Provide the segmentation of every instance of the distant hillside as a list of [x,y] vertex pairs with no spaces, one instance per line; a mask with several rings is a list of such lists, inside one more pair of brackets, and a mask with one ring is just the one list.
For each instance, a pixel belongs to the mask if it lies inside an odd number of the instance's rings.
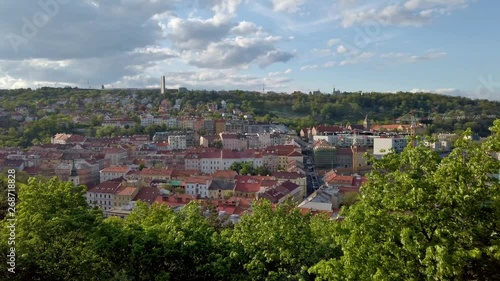
[[[403,123],[409,120],[409,114],[412,110],[417,118],[426,118],[433,121],[428,125],[429,133],[440,132],[460,131],[469,127],[482,136],[486,136],[494,118],[500,113],[500,102],[484,100],[474,100],[467,98],[425,93],[409,93],[401,92],[393,94],[387,93],[345,93],[333,95],[317,94],[310,95],[298,92],[291,94],[264,94],[256,92],[232,91],[189,91],[185,93],[168,94],[164,97],[160,95],[158,90],[133,90],[138,100],[147,97],[152,98],[153,106],[164,98],[174,101],[181,98],[183,106],[188,104],[195,108],[200,104],[227,102],[229,108],[237,107],[246,112],[254,113],[258,121],[269,121],[285,123],[298,130],[303,127],[321,123],[330,124],[360,124],[367,114],[372,124],[383,123],[394,123],[399,117]],[[2,106],[13,107],[20,105],[28,105],[34,108],[36,103],[53,103],[60,99],[69,99],[73,101],[79,101],[85,98],[94,98],[107,94],[129,96],[129,90],[87,90],[71,88],[43,88],[36,90],[25,89],[11,90],[0,90],[0,99]]]

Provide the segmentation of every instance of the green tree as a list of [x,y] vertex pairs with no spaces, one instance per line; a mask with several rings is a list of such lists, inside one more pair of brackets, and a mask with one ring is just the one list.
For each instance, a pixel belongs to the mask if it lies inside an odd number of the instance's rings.
[[458,140],[450,156],[442,160],[433,152],[422,146],[406,148],[400,155],[390,154],[381,160],[375,161],[374,170],[369,176],[369,181],[362,189],[362,195],[358,202],[343,212],[346,218],[342,223],[339,242],[342,246],[343,257],[321,262],[309,271],[317,275],[319,280],[500,280],[500,241],[498,235],[500,231],[500,183],[490,176],[498,171],[499,162],[492,158],[490,153],[498,150],[500,142],[500,121],[496,121],[492,137],[484,145],[479,146],[462,138]]
[[[16,242],[15,247],[17,256],[16,267],[16,274],[10,274],[5,267],[7,266],[6,255],[0,256],[2,280],[98,280],[103,277],[98,273],[106,270],[109,263],[100,258],[99,253],[95,252],[89,246],[92,240],[93,229],[101,220],[102,213],[89,209],[84,196],[85,190],[84,186],[75,186],[68,182],[61,182],[54,178],[47,182],[31,178],[27,185],[19,184],[19,196],[16,208]],[[6,242],[10,232],[2,231],[0,248],[4,254],[10,247]],[[3,231],[9,223],[4,220],[0,225]]]
[[254,202],[252,215],[243,217],[242,221],[234,226],[234,231],[224,231],[221,238],[228,245],[223,249],[217,262],[218,267],[217,278],[235,280],[307,280],[312,278],[307,271],[309,267],[320,260],[334,257],[339,253],[333,240],[333,236],[329,231],[333,225],[327,218],[319,217],[313,223],[310,215],[303,215],[291,205],[285,203],[274,208],[267,199]]

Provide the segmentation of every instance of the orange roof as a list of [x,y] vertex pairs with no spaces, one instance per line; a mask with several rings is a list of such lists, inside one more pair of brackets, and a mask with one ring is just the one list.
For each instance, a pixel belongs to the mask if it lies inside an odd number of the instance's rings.
[[130,169],[128,166],[112,166],[105,168],[101,170],[101,172],[108,173],[126,173],[131,170]]
[[405,129],[409,127],[408,125],[400,124],[388,124],[386,125],[376,125],[372,126],[372,130],[378,130],[382,129],[389,130],[397,130],[401,128]]
[[115,194],[119,190],[121,186],[122,178],[118,179],[116,179],[104,182],[103,182],[92,188],[88,190],[88,192],[99,193],[108,193]]
[[170,176],[171,173],[172,172],[166,169],[152,168],[146,168],[139,171],[136,173],[142,176]]
[[237,175],[236,171],[228,170],[219,170],[212,174],[213,179],[214,178],[230,179],[234,179]]
[[298,157],[303,156],[302,154],[296,151],[294,151],[289,154],[287,155],[290,157],[295,157],[300,156]]
[[234,190],[237,191],[248,193],[256,193],[260,191],[260,187],[261,187],[260,183],[255,183],[241,182],[237,182]]
[[207,184],[210,179],[210,177],[203,176],[200,176],[196,177],[191,177],[185,180],[185,183],[188,184],[194,184],[192,183],[199,184]]
[[117,195],[128,196],[132,195],[137,189],[138,188],[132,187],[121,187],[119,191],[118,190]]

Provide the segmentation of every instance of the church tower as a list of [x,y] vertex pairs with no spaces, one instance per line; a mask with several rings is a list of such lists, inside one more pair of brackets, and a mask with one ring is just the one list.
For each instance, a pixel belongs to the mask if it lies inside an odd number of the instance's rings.
[[72,182],[74,185],[78,185],[80,184],[79,179],[79,175],[78,177],[77,170],[75,165],[75,161],[73,158],[72,166],[69,177],[68,176],[68,181]]
[[368,113],[365,117],[363,124],[363,126],[364,130],[369,131],[370,129],[370,123],[368,117]]

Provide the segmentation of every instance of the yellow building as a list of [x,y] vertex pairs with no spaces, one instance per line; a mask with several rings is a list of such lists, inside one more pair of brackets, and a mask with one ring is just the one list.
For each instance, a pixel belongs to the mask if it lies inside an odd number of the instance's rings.
[[114,195],[113,206],[118,207],[125,206],[123,205],[128,205],[128,203],[132,201],[139,191],[139,188],[130,186],[122,186]]

